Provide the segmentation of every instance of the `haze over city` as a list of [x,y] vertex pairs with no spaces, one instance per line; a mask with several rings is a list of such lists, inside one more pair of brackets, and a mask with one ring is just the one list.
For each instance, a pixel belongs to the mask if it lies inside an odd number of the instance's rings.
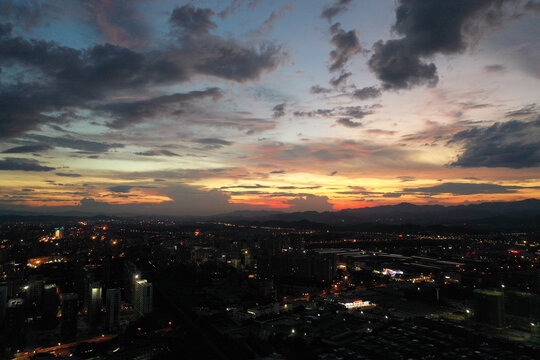
[[52,213],[71,211],[114,214],[207,215],[239,210],[324,211],[402,203],[446,205],[495,201],[512,201],[540,197],[540,126],[538,98],[540,85],[539,4],[534,1],[295,1],[19,1],[5,0],[0,3],[0,209],[4,212],[25,211]]

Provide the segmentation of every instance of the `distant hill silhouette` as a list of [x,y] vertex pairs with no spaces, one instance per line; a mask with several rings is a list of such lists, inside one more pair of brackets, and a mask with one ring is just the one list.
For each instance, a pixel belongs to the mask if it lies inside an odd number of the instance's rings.
[[231,213],[213,217],[215,219],[242,220],[257,220],[263,222],[297,223],[303,221],[331,225],[337,227],[348,227],[363,224],[399,225],[403,224],[460,226],[491,227],[497,228],[501,227],[524,228],[540,228],[540,199],[529,199],[524,201],[506,202],[494,202],[464,205],[449,206],[435,205],[416,205],[408,203],[367,208],[350,209],[322,212],[311,211],[288,213],[279,213],[269,214],[259,213],[249,217],[245,211],[241,214]]
[[[435,205],[417,205],[406,203],[374,207],[321,212],[309,211],[289,213],[269,210],[257,211],[237,211],[225,214],[203,217],[194,216],[177,218],[186,221],[223,221],[264,225],[280,225],[293,227],[332,228],[368,228],[372,229],[391,228],[402,225],[410,226],[415,225],[424,227],[443,226],[449,228],[461,228],[466,227],[482,229],[503,230],[540,230],[540,199],[529,199],[520,201],[508,202],[491,202],[475,204],[449,206]],[[34,212],[0,212],[0,222],[9,222],[26,220],[37,221],[48,221],[87,218],[101,219],[105,218],[123,218],[120,216],[112,216],[84,213],[73,213],[42,214]],[[143,216],[131,216],[127,215],[122,217],[130,217],[143,218]],[[148,218],[155,218],[159,217],[148,214]]]

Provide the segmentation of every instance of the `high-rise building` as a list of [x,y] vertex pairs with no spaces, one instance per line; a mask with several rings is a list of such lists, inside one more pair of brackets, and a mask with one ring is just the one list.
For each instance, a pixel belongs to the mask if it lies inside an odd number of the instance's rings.
[[80,278],[78,280],[81,287],[77,288],[77,292],[82,300],[83,302],[83,306],[86,310],[90,307],[91,297],[91,286],[95,281],[92,273],[87,269],[83,269],[80,274]]
[[274,295],[274,290],[273,279],[269,278],[249,278],[247,282],[247,290],[250,295],[257,299],[271,299]]
[[123,296],[124,300],[130,302],[134,305],[134,299],[135,281],[138,280],[139,275],[137,275],[137,270],[134,264],[130,261],[126,261],[123,265],[122,284]]
[[7,270],[7,280],[8,298],[16,297],[19,291],[21,286],[23,285],[24,275],[25,272],[14,267]]
[[10,351],[22,350],[24,346],[25,327],[24,310],[24,300],[20,298],[17,298],[8,300],[7,304],[4,327],[4,331],[6,335],[6,343],[8,346]]
[[258,274],[263,278],[272,276],[278,278],[288,278],[305,281],[314,281],[320,283],[328,283],[332,281],[336,273],[336,261],[334,257],[327,255],[323,256],[314,254],[306,254],[302,252],[288,252],[270,256],[262,256],[258,258],[257,268]]
[[121,291],[117,287],[112,289],[107,289],[106,294],[106,325],[108,329],[115,329],[119,327],[119,320],[121,300]]
[[102,264],[102,268],[101,275],[103,288],[107,289],[112,288],[121,288],[122,286],[123,276],[122,272],[124,267],[125,258],[116,256],[109,256],[104,259]]
[[[5,283],[0,283],[0,324],[4,323],[5,314],[7,305],[7,297],[8,291],[7,284]],[[1,328],[0,331],[2,330]]]
[[101,312],[102,302],[102,288],[100,282],[94,282],[90,284],[89,291],[88,317],[88,322],[92,331],[96,327],[99,322]]
[[57,326],[58,300],[57,288],[55,284],[45,284],[43,288],[43,292],[41,305],[40,309],[41,315],[41,326],[45,329],[51,329]]
[[134,308],[140,315],[144,315],[152,311],[152,305],[153,295],[152,297],[153,288],[151,283],[147,282],[147,280],[137,280],[135,284],[136,284],[135,289],[135,297]]
[[64,235],[64,227],[59,227],[61,228],[55,228],[55,238],[58,239],[62,239]]
[[512,290],[506,290],[504,296],[505,313],[515,316],[526,318],[533,322],[536,322],[540,320],[540,296],[536,294]]
[[497,327],[502,327],[504,324],[504,296],[503,292],[491,290],[477,289],[474,292],[474,304],[475,318],[477,321],[484,322]]
[[74,293],[67,293],[62,295],[62,301],[61,310],[62,314],[61,323],[61,339],[64,343],[73,341],[76,339],[77,327],[78,303],[78,295]]
[[44,285],[44,281],[39,279],[33,279],[28,283],[28,287],[26,290],[26,298],[27,306],[39,307],[41,304],[43,292]]
[[131,278],[131,291],[130,289],[131,297],[131,303],[135,306],[136,300],[137,302],[137,297],[136,293],[137,289],[137,282],[141,280],[140,275],[138,274],[134,274]]

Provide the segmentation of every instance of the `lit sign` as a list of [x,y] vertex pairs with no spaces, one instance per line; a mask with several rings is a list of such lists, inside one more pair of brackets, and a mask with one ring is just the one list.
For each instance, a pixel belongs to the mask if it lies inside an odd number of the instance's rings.
[[394,270],[386,268],[384,269],[383,270],[383,274],[392,276],[392,277],[396,275],[403,275],[403,271],[399,270]]
[[371,301],[356,300],[352,302],[345,302],[339,303],[348,309],[352,309],[365,308],[377,306],[375,304],[370,302]]

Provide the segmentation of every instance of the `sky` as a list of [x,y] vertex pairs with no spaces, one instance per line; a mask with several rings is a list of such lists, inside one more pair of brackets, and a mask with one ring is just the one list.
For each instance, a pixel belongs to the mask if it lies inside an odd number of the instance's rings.
[[240,210],[323,211],[407,203],[447,205],[540,198],[540,1],[520,0],[378,0],[297,0],[170,1],[166,0],[1,0],[0,5],[0,211],[73,212],[158,215],[210,215]]

